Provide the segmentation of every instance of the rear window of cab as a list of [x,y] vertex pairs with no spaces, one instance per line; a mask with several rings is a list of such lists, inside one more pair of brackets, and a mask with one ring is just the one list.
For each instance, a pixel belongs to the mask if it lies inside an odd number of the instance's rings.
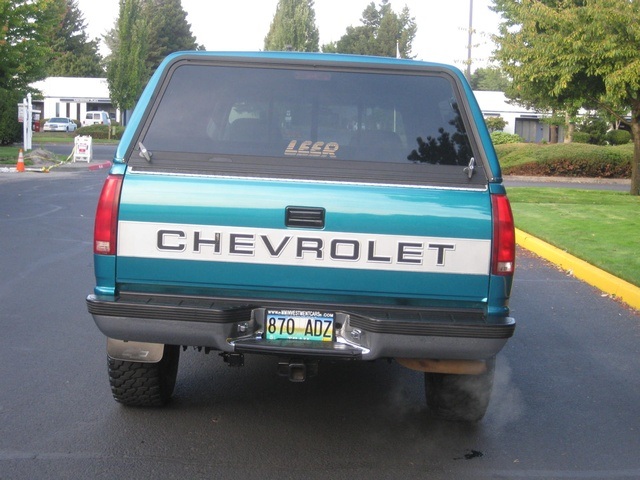
[[[486,178],[476,155],[458,88],[452,76],[438,72],[395,73],[391,71],[363,71],[302,66],[288,67],[179,63],[168,72],[139,132],[129,164],[140,169],[199,171],[231,175],[352,181],[415,183],[452,183],[468,185],[486,185]],[[152,154],[146,161],[137,152],[141,145]],[[466,175],[470,163],[474,163],[474,175]]]

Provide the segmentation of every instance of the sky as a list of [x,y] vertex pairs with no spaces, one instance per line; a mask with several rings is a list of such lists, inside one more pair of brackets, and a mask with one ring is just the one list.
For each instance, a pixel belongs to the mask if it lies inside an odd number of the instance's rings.
[[[489,9],[492,0],[391,0],[390,4],[395,12],[399,14],[406,4],[415,20],[418,28],[413,44],[412,52],[416,59],[456,65],[464,71],[467,57],[469,6],[473,2],[473,29],[472,69],[485,66],[489,62],[494,45],[489,36],[496,33],[500,17]],[[255,51],[263,49],[264,40],[274,16],[278,0],[182,0],[182,5],[198,44],[204,45],[207,50],[222,51]],[[349,26],[359,26],[362,13],[371,0],[315,0],[314,6],[317,26],[320,34],[320,45],[339,40]],[[118,0],[76,0],[85,18],[89,38],[100,37],[113,27],[118,15]],[[103,55],[107,52],[104,46],[100,49]]]

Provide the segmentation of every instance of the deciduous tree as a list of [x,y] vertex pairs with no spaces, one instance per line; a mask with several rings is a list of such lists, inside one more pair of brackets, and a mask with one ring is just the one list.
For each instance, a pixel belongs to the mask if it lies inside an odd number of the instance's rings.
[[471,76],[470,84],[474,90],[483,91],[505,91],[510,87],[511,83],[509,79],[500,67],[493,66],[476,69]]
[[89,40],[86,33],[86,24],[82,14],[78,7],[77,0],[57,0],[60,5],[62,16],[57,26],[53,29],[51,39],[49,40],[52,50],[52,54],[47,73],[50,76],[89,77],[102,77],[105,73],[102,63],[102,58],[98,52],[98,39]]
[[319,32],[315,22],[314,0],[279,0],[274,17],[264,43],[265,50],[274,51],[280,51],[289,50],[305,52],[319,52]]
[[120,0],[115,43],[117,50],[110,56],[107,67],[107,77],[112,103],[118,108],[125,110],[133,108],[143,89],[148,77],[148,70],[146,62],[147,56],[147,20],[143,17],[141,0]]
[[30,84],[46,77],[47,63],[51,55],[51,47],[47,40],[61,17],[60,3],[55,0],[0,0],[0,144],[19,140],[20,125],[17,121],[17,104],[30,89]]
[[31,83],[45,78],[47,69],[47,63],[50,58],[51,52],[50,44],[47,40],[61,17],[60,3],[55,0],[0,0],[0,89],[26,91]]
[[550,109],[572,113],[581,107],[605,109],[631,128],[634,142],[634,158],[632,168],[631,194],[640,196],[640,48],[640,2],[627,0],[494,0],[495,8],[505,19],[496,38],[498,48],[496,55],[506,73],[513,79],[510,96],[541,109]]

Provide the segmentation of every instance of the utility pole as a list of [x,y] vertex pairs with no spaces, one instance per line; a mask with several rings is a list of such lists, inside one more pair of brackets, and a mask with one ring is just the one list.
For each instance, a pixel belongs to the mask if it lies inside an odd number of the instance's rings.
[[472,52],[472,46],[473,24],[473,0],[470,0],[469,13],[468,39],[468,44],[467,48],[468,52],[467,57],[467,61],[466,76],[468,81],[472,80],[471,79],[471,74]]

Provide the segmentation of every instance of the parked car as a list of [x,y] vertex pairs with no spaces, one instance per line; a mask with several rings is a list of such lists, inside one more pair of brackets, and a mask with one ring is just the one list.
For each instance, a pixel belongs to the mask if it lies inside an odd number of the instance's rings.
[[54,117],[45,122],[43,128],[43,132],[59,132],[57,131],[69,132],[76,131],[77,127],[76,123],[71,118],[63,117]]
[[88,111],[85,116],[82,122],[83,126],[100,125],[110,125],[111,121],[109,115],[106,111]]

